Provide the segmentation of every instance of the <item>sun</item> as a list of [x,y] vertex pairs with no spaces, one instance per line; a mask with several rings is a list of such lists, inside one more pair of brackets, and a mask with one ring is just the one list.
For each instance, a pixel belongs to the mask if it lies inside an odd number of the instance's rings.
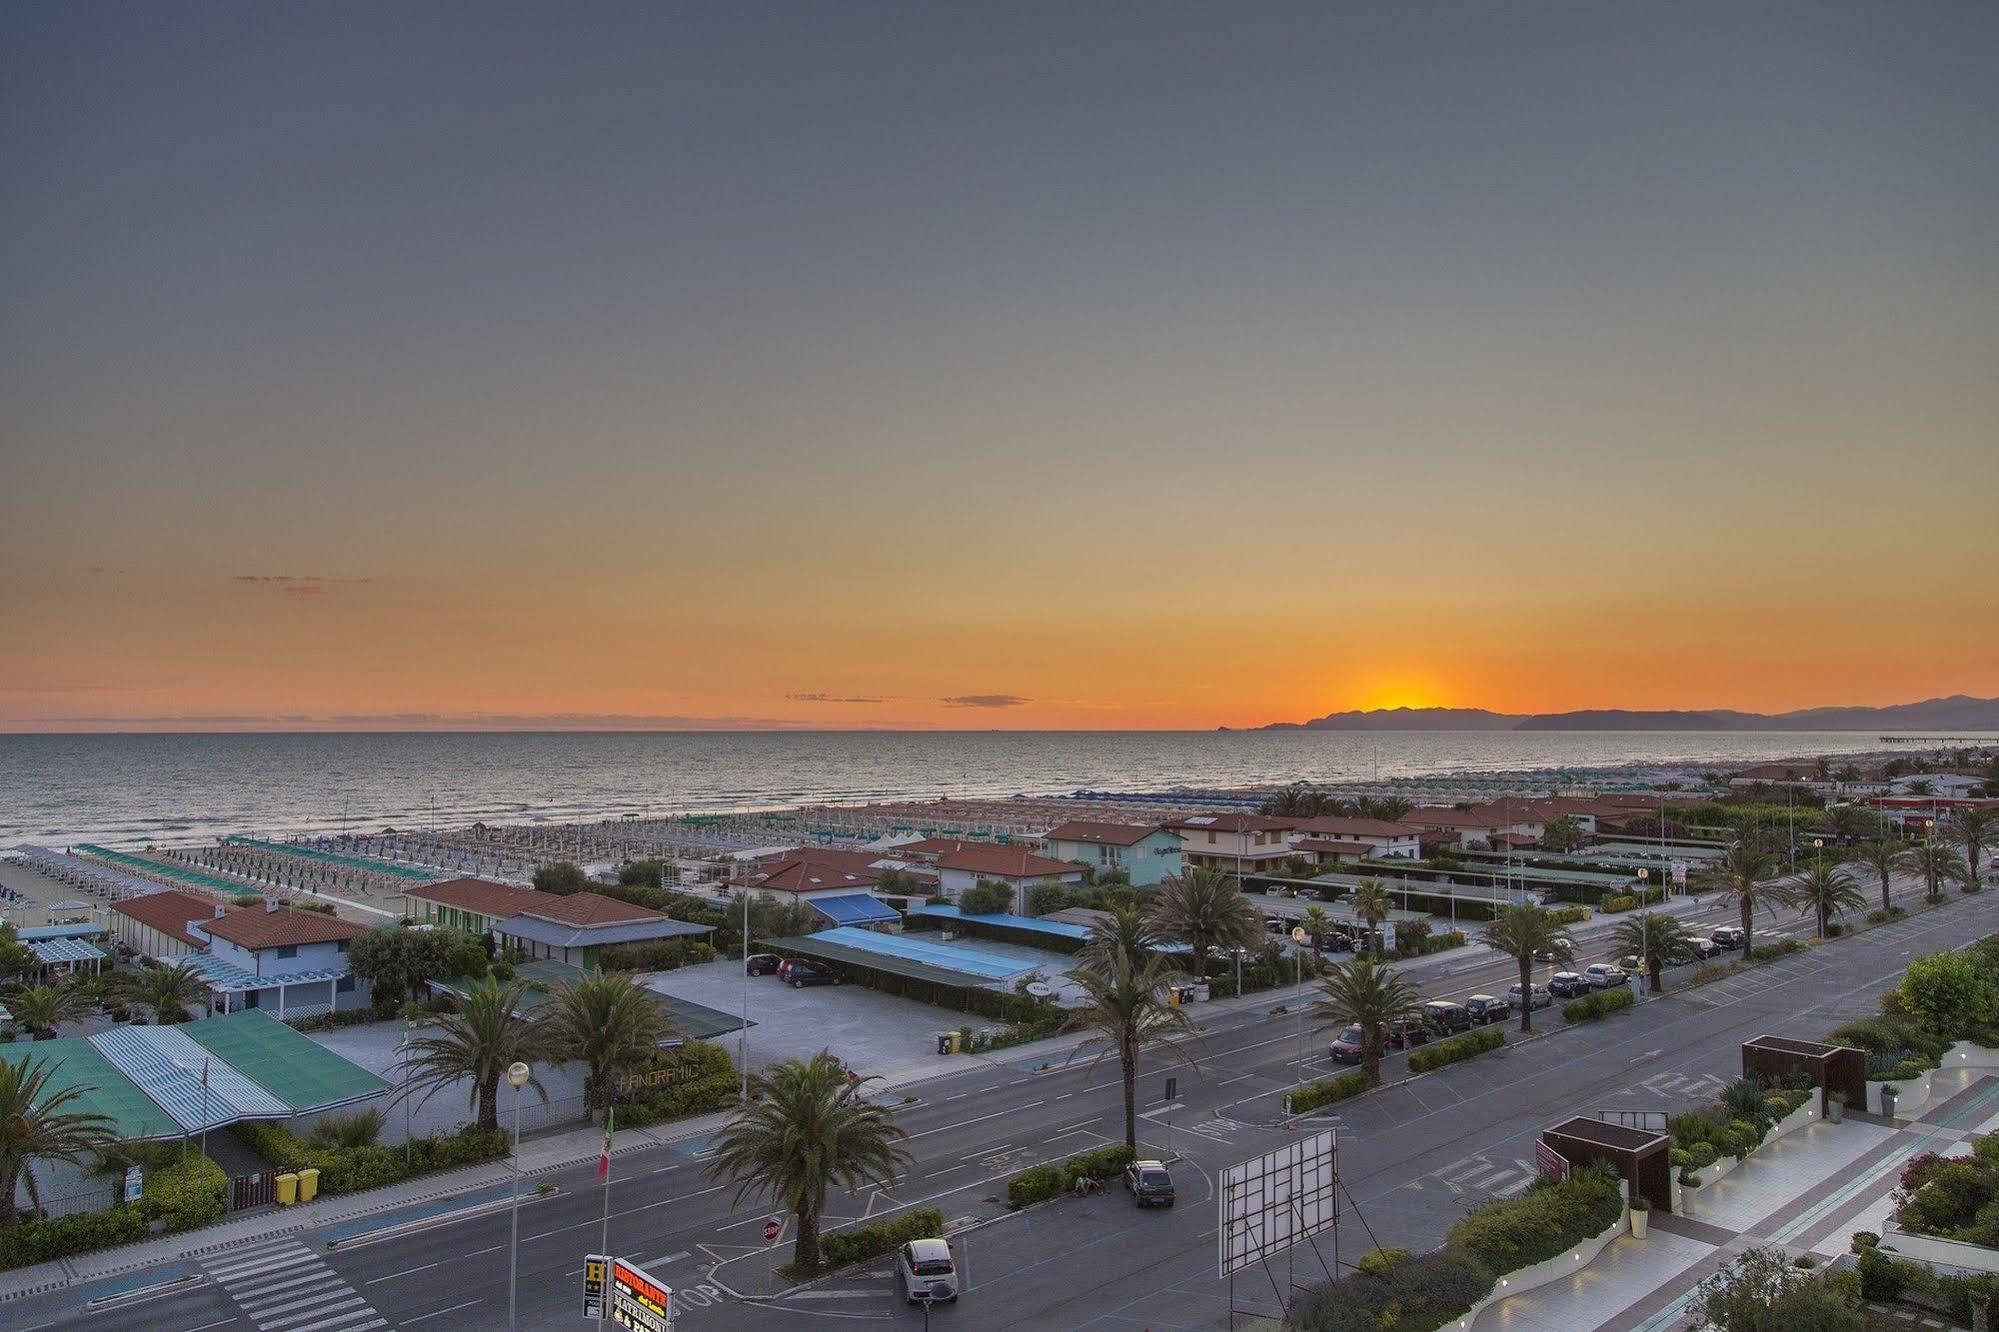
[[1400,708],[1427,708],[1445,706],[1441,696],[1434,688],[1404,679],[1380,683],[1364,691],[1358,707],[1362,710],[1384,710]]

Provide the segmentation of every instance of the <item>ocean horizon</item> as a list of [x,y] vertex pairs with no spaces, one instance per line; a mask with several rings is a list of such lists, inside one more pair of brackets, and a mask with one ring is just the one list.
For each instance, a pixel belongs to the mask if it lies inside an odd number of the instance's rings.
[[1878,752],[1879,736],[1860,732],[1734,732],[924,731],[561,731],[409,731],[22,733],[0,735],[0,847],[29,843],[187,844],[237,832],[279,835],[319,831],[546,822],[674,813],[711,813],[883,800],[1237,787],[1305,781],[1338,784],[1537,774],[1592,775],[1628,786],[1650,769],[1703,770],[1794,757]]

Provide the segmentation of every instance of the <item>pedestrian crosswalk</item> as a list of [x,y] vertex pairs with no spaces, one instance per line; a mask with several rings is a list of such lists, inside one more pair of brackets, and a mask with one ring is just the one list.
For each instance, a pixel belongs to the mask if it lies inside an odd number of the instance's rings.
[[313,1250],[295,1237],[284,1238],[221,1254],[202,1262],[204,1270],[262,1332],[364,1332],[389,1326],[388,1321]]
[[1470,1194],[1498,1197],[1508,1197],[1525,1190],[1538,1174],[1534,1162],[1518,1158],[1496,1160],[1484,1155],[1462,1158],[1426,1175],[1423,1180],[1435,1180],[1460,1196]]

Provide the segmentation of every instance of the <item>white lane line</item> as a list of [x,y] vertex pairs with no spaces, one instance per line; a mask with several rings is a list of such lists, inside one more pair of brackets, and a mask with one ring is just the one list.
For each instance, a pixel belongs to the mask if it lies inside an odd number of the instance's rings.
[[691,1252],[682,1250],[660,1256],[646,1261],[642,1266],[649,1268],[656,1266],[662,1266],[689,1257]]
[[911,1140],[939,1132],[956,1130],[976,1124],[1016,1113],[1014,1109],[1005,1109],[985,1116],[944,1125],[917,1133],[907,1135],[905,1140]]
[[484,1301],[475,1299],[430,1313],[403,1319],[405,1326],[448,1314],[466,1308],[472,1307]]
[[365,1284],[375,1284],[435,1268],[441,1265],[441,1262],[428,1264],[368,1280]]

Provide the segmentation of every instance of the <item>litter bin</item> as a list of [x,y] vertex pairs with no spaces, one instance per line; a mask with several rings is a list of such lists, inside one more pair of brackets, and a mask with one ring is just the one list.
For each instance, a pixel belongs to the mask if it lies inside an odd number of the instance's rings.
[[282,1205],[291,1205],[296,1201],[299,1182],[298,1174],[288,1172],[277,1175],[276,1181],[278,1202]]
[[947,1055],[952,1053],[952,1034],[948,1032],[937,1033],[937,1052],[941,1055]]
[[961,1032],[954,1031],[949,1034],[950,1046],[950,1053],[960,1053],[963,1046],[963,1036]]
[[298,1201],[309,1202],[316,1196],[318,1178],[320,1173],[317,1168],[307,1168],[298,1172]]
[[1882,1086],[1880,1095],[1883,1117],[1890,1119],[1895,1118],[1896,1110],[1897,1088],[1891,1084]]

